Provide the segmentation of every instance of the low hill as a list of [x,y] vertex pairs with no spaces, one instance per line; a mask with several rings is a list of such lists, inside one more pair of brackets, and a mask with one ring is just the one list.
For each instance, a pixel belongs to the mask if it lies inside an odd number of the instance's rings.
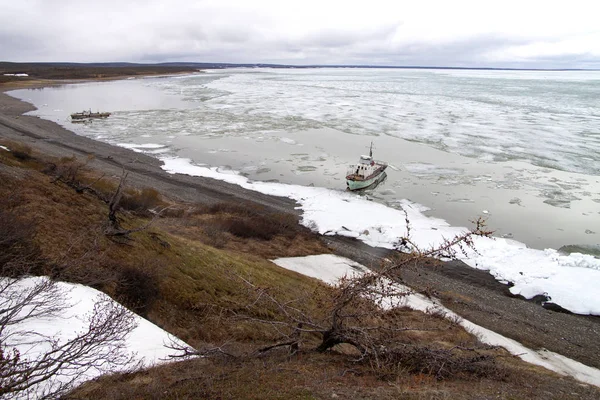
[[[30,272],[95,287],[191,345],[202,356],[130,374],[107,376],[84,385],[66,397],[76,399],[159,398],[377,398],[596,398],[599,390],[524,363],[500,349],[486,347],[457,324],[440,317],[405,309],[393,310],[388,316],[398,327],[411,327],[406,331],[392,329],[388,334],[404,344],[407,351],[394,365],[363,357],[351,347],[342,344],[324,352],[318,351],[319,335],[306,330],[299,345],[290,354],[290,346],[281,343],[281,333],[289,323],[288,304],[299,313],[319,320],[339,293],[322,283],[276,266],[268,259],[326,253],[331,251],[319,237],[298,224],[297,216],[274,211],[252,203],[189,203],[170,198],[151,187],[129,187],[125,175],[109,176],[88,166],[89,159],[57,158],[41,154],[24,144],[0,138],[0,211],[17,229],[0,229],[0,243],[16,242],[34,259]],[[113,205],[119,186],[125,187],[117,208]]]

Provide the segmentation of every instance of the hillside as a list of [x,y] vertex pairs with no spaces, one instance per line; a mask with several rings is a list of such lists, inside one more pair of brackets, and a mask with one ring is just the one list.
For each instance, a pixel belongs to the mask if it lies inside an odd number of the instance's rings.
[[[141,230],[117,236],[110,228],[109,205],[122,176],[93,169],[91,160],[73,157],[56,158],[38,153],[25,144],[0,138],[0,166],[0,213],[15,228],[0,232],[18,239],[19,244],[33,259],[31,273],[89,285],[102,291],[169,332],[186,341],[205,356],[130,374],[109,376],[82,386],[67,398],[321,398],[493,398],[595,398],[600,391],[517,360],[502,349],[487,348],[451,320],[406,309],[397,310],[387,316],[400,326],[411,327],[411,331],[389,334],[407,344],[413,356],[403,358],[396,366],[377,367],[372,360],[362,358],[343,344],[325,352],[317,352],[318,334],[306,334],[294,356],[284,346],[265,351],[282,337],[276,324],[289,318],[277,304],[295,304],[296,310],[315,319],[323,318],[337,292],[322,283],[276,266],[269,259],[331,252],[319,237],[297,224],[297,217],[251,203],[230,202],[192,203],[170,198],[152,188],[126,184],[117,215],[120,230]],[[277,301],[265,303],[257,297],[257,287]],[[442,364],[422,363],[430,354],[440,355]],[[445,364],[457,366],[442,375],[432,366]],[[472,357],[473,348],[479,356]]]

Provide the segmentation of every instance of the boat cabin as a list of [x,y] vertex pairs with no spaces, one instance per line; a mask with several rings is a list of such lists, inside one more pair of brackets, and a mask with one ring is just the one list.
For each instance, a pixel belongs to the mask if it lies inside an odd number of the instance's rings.
[[374,163],[374,162],[371,156],[363,155],[361,155],[360,158],[359,163],[362,164],[373,165]]

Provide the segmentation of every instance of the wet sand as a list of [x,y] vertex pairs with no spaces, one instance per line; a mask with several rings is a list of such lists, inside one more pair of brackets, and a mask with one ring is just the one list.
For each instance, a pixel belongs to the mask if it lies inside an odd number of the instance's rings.
[[[548,310],[535,303],[510,296],[507,286],[499,283],[487,272],[473,269],[460,262],[453,262],[434,267],[425,265],[403,272],[404,283],[418,290],[426,289],[430,293],[442,298],[445,306],[475,323],[514,339],[534,348],[545,348],[594,367],[600,368],[600,360],[597,356],[600,352],[600,318],[561,313]],[[129,171],[128,183],[138,187],[152,187],[175,199],[197,203],[212,203],[224,201],[252,201],[273,210],[297,213],[295,201],[285,198],[268,196],[220,181],[207,178],[168,174],[161,169],[161,162],[156,159],[124,148],[116,147],[77,135],[53,122],[22,114],[35,108],[31,105],[7,95],[0,88],[0,138],[24,142],[36,150],[49,155],[61,157],[74,155],[80,158],[93,156],[90,166],[111,175],[120,176],[123,167]],[[322,237],[324,241],[338,254],[370,266],[377,266],[382,258],[390,255],[389,250],[371,247],[352,239],[341,237]]]

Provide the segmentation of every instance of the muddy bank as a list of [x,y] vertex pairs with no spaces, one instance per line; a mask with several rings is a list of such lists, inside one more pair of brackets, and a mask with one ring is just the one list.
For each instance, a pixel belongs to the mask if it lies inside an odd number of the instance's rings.
[[[499,283],[488,272],[475,270],[459,262],[441,264],[437,266],[420,266],[403,271],[402,277],[405,283],[419,291],[441,298],[445,306],[475,323],[514,339],[534,348],[545,348],[595,367],[600,367],[596,354],[600,354],[600,319],[554,312],[543,308],[538,304],[511,297],[507,286]],[[76,135],[53,122],[21,114],[34,109],[31,105],[11,97],[2,92],[0,96],[0,138],[20,141],[43,153],[60,157],[76,156],[81,159],[91,156],[90,166],[109,175],[120,176],[123,168],[129,171],[128,183],[138,187],[152,187],[177,200],[193,203],[206,203],[248,201],[259,204],[271,210],[297,213],[296,204],[292,199],[268,196],[220,181],[207,178],[168,174],[161,169],[161,162],[152,157]],[[361,242],[343,237],[323,237],[324,241],[337,253],[369,266],[377,266],[382,257],[389,257],[389,250],[370,247]]]

